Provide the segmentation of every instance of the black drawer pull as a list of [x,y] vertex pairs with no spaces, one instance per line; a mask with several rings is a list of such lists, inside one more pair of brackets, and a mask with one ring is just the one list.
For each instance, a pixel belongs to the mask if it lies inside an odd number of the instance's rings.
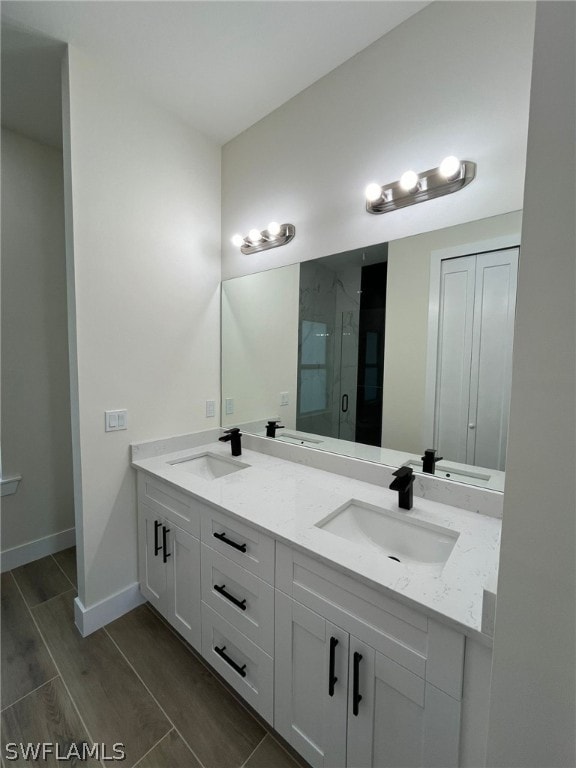
[[167,550],[167,535],[170,531],[171,530],[165,527],[167,526],[163,526],[163,562],[166,563],[168,558],[172,555]]
[[221,585],[214,585],[214,590],[216,591],[239,608],[244,611],[246,610],[246,598],[240,601],[225,590],[225,584]]
[[244,678],[246,677],[246,663],[241,667],[232,660],[225,652],[226,646],[219,648],[215,646],[214,650],[228,665],[232,667],[237,674]]
[[214,533],[213,536],[232,547],[244,553],[248,550],[246,544],[239,544],[227,538],[225,533],[223,532],[221,533]]
[[161,526],[161,521],[156,520],[154,524],[154,555],[157,556],[160,551],[161,551],[162,547],[159,543],[159,529]]
[[329,696],[333,697],[335,684],[338,680],[338,677],[334,675],[335,667],[335,649],[338,644],[338,639],[334,637],[330,637],[330,646],[329,669]]
[[359,692],[359,670],[360,662],[363,658],[360,653],[355,652],[353,658],[353,715],[358,717],[359,709],[359,704],[362,699],[362,697]]

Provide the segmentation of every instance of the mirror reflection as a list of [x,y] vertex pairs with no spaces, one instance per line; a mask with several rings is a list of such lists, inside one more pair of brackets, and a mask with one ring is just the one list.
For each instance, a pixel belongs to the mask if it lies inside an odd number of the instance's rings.
[[245,431],[266,435],[266,422],[275,418],[283,428],[276,431],[276,439],[393,465],[408,464],[420,472],[425,449],[436,448],[435,475],[499,490],[503,490],[511,369],[511,359],[521,212],[515,212],[229,280],[222,283],[222,425],[240,425]]

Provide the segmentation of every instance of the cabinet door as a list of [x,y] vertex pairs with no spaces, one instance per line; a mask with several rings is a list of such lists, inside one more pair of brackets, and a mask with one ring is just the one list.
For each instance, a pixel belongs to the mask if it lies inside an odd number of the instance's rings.
[[346,759],[346,706],[348,675],[348,634],[280,592],[276,591],[275,696],[275,728],[314,768],[344,768]]
[[431,685],[424,680],[380,653],[352,637],[350,638],[347,764],[356,768],[447,768],[458,765],[460,702]]
[[192,646],[200,651],[201,645],[201,601],[200,578],[200,542],[195,537],[178,527],[169,523],[164,524],[169,528],[168,539],[169,550],[167,558],[170,622]]
[[166,603],[167,585],[167,570],[163,561],[162,544],[162,526],[163,520],[152,510],[144,504],[140,503],[138,518],[139,574],[141,592],[152,605],[165,616],[168,610]]

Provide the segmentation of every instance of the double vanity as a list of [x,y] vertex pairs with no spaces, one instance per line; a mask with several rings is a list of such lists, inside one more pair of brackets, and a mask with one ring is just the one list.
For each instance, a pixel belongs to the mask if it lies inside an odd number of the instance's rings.
[[[234,458],[213,433],[198,434],[133,446],[132,462],[138,477],[139,576],[142,593],[207,662],[313,766],[450,766],[479,764],[485,744],[491,645],[486,618],[486,589],[496,583],[501,522],[495,514],[480,514],[464,486],[426,478],[416,479],[413,509],[406,511],[398,507],[398,494],[389,489],[393,468],[325,454],[262,437],[244,436],[242,455]],[[449,487],[448,503],[439,502],[443,484]],[[459,487],[462,508],[454,506]]]

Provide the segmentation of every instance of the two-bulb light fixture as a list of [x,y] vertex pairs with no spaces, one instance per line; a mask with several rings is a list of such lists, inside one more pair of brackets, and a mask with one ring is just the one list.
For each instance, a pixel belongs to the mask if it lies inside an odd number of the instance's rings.
[[256,229],[251,229],[246,237],[236,233],[232,238],[232,243],[241,250],[242,254],[249,254],[283,245],[291,241],[295,235],[295,227],[291,224],[279,224],[276,222],[271,222],[265,230],[260,231]]
[[369,184],[365,189],[366,203],[366,209],[369,213],[376,214],[384,213],[458,191],[468,184],[476,177],[476,164],[471,161],[461,161],[453,155],[444,159],[440,166],[418,174],[412,170],[404,172],[398,181],[382,186],[376,183]]

